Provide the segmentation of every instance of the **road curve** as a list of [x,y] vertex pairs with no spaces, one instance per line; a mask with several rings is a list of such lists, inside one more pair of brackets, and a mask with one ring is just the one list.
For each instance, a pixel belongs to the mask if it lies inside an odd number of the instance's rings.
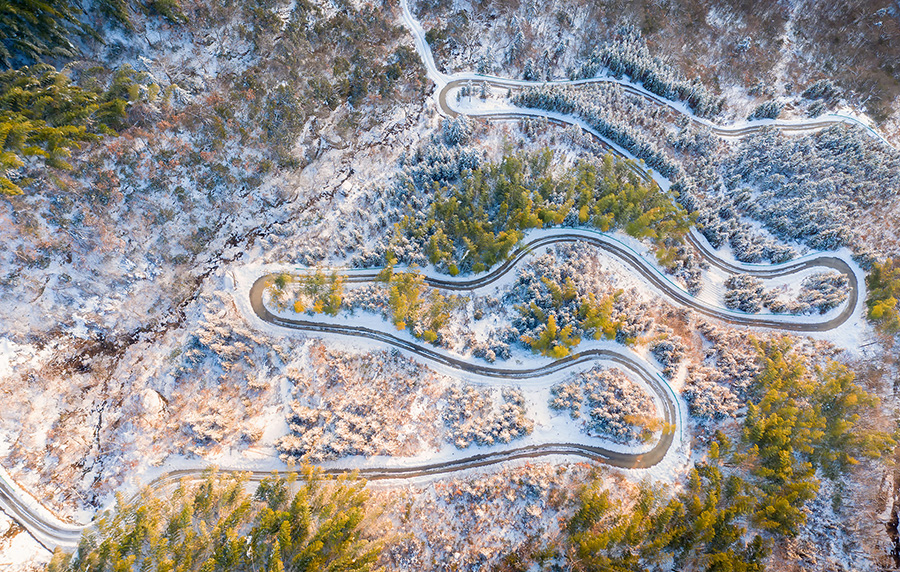
[[58,546],[66,548],[73,548],[77,546],[82,533],[83,527],[63,522],[45,510],[39,511],[36,507],[37,501],[14,482],[4,469],[0,469],[0,509],[24,528],[42,545],[51,551]]
[[[606,234],[568,229],[561,229],[554,234],[533,239],[520,246],[505,262],[487,274],[472,278],[452,278],[424,277],[429,286],[452,291],[469,291],[488,286],[502,278],[535,249],[565,243],[584,242],[607,252],[630,266],[650,283],[673,301],[698,313],[733,324],[801,332],[827,331],[842,325],[853,313],[859,299],[859,285],[855,273],[842,258],[823,256],[776,265],[753,267],[728,263],[713,255],[700,241],[693,239],[695,245],[712,265],[730,272],[747,273],[763,278],[783,277],[811,268],[831,268],[848,276],[850,294],[842,312],[824,322],[792,322],[792,316],[759,316],[718,308],[697,299],[675,284],[652,264],[623,243]],[[663,404],[663,420],[672,426],[678,422],[678,412],[671,389],[659,375],[624,350],[594,349],[579,352],[537,368],[501,368],[465,361],[441,351],[377,329],[278,316],[268,311],[263,300],[264,291],[276,275],[263,275],[250,287],[249,298],[253,313],[262,321],[292,330],[366,338],[403,350],[420,358],[448,367],[486,377],[509,379],[527,379],[548,374],[591,361],[601,359],[617,364],[637,375],[653,390]],[[497,463],[508,459],[560,454],[576,454],[623,468],[648,467],[660,462],[673,442],[671,433],[665,433],[652,450],[638,456],[575,443],[549,443],[483,454],[438,464],[403,468],[369,469],[361,474],[370,478],[395,478],[428,475]],[[373,282],[381,270],[348,271],[342,274],[347,283]]]
[[[490,284],[508,271],[531,249],[556,243],[584,241],[613,254],[632,266],[651,283],[675,301],[702,314],[736,324],[796,331],[824,331],[839,326],[851,315],[859,298],[859,284],[854,273],[841,258],[823,257],[765,268],[747,268],[706,256],[712,265],[730,272],[743,272],[762,277],[778,277],[812,267],[832,268],[848,276],[851,287],[850,299],[841,313],[828,321],[816,323],[798,323],[724,311],[700,302],[675,285],[634,252],[603,238],[561,234],[557,236],[535,240],[524,245],[505,263],[489,274],[469,280],[428,279],[430,286],[453,290],[473,289]],[[680,411],[675,404],[671,390],[662,378],[630,355],[609,350],[586,350],[539,368],[520,370],[494,368],[468,363],[386,333],[359,327],[341,326],[281,318],[270,314],[262,304],[263,277],[254,284],[250,293],[252,309],[261,319],[280,326],[314,332],[327,332],[375,339],[433,361],[486,376],[520,379],[551,372],[596,359],[612,361],[642,378],[661,400],[663,419],[671,425],[677,424]],[[529,82],[476,74],[444,74],[437,69],[423,29],[410,10],[407,0],[401,0],[402,16],[412,34],[429,76],[439,86],[436,100],[441,113],[450,116],[459,115],[447,101],[447,94],[454,88],[473,82],[485,82],[492,86],[511,89],[547,85],[580,85],[592,83],[616,83],[624,90],[686,115],[694,123],[707,127],[720,137],[742,137],[771,126],[786,132],[810,132],[840,123],[858,124],[887,145],[891,145],[882,135],[856,118],[834,114],[803,121],[759,121],[737,126],[720,126],[691,113],[682,105],[654,94],[635,84],[608,77],[574,81]],[[622,467],[649,467],[663,458],[673,442],[673,433],[667,431],[650,451],[638,456],[575,443],[551,443],[510,448],[502,452],[484,453],[444,462],[411,467],[365,468],[358,471],[367,479],[392,479],[430,476],[512,460],[554,455],[580,456]],[[33,499],[0,468],[0,508],[30,532],[35,539],[50,550],[56,547],[72,549],[77,546],[83,527],[64,522],[35,508]],[[150,484],[155,488],[161,488],[182,478],[199,476],[204,469],[171,471]],[[536,110],[521,110],[479,114],[498,119],[547,115]],[[250,479],[256,481],[271,476],[271,472],[253,471]],[[347,278],[352,281],[373,278],[362,273]],[[346,469],[326,469],[325,473],[345,473]],[[708,254],[701,243],[695,240],[695,245]],[[565,124],[566,119],[548,118]]]
[[[851,290],[848,302],[838,315],[826,321],[811,323],[791,322],[791,315],[779,319],[736,312],[714,307],[698,300],[673,283],[653,265],[624,244],[605,234],[561,228],[558,233],[530,240],[516,250],[507,261],[489,273],[473,278],[448,278],[426,277],[429,286],[452,291],[467,291],[491,285],[513,269],[527,254],[538,248],[564,243],[585,242],[618,257],[675,302],[708,316],[734,324],[794,331],[825,331],[841,326],[852,314],[859,298],[859,285],[855,274],[845,261],[836,257],[824,256],[763,267],[752,267],[728,263],[717,258],[699,241],[695,243],[711,264],[731,272],[743,272],[766,278],[785,276],[810,268],[832,268],[847,275]],[[373,328],[283,317],[271,313],[264,304],[264,291],[276,275],[260,276],[250,288],[249,299],[253,313],[261,320],[280,327],[313,333],[361,337],[403,350],[420,358],[444,366],[486,377],[515,380],[529,379],[600,359],[616,364],[639,376],[651,389],[663,404],[662,417],[669,426],[682,425],[672,390],[659,374],[625,350],[605,349],[585,350],[536,368],[500,368],[462,360],[437,349]],[[629,454],[577,443],[546,443],[481,454],[441,463],[408,467],[362,469],[359,474],[370,479],[406,478],[439,474],[497,463],[512,459],[564,454],[581,456],[622,468],[639,468],[652,466],[662,460],[673,442],[673,433],[665,432],[651,450],[641,454]],[[356,283],[374,281],[380,270],[365,270],[360,272],[348,271],[343,274],[347,282]]]
[[[699,314],[735,325],[757,327],[797,332],[823,332],[832,330],[843,324],[852,316],[860,297],[860,286],[856,275],[847,262],[836,256],[823,255],[779,264],[755,266],[733,264],[717,258],[695,237],[688,235],[688,239],[711,265],[731,273],[743,273],[766,279],[785,277],[805,270],[818,268],[836,270],[847,277],[849,289],[848,298],[840,312],[826,320],[816,322],[796,321],[796,316],[770,314],[758,315],[735,311],[712,305],[691,295],[665,275],[651,262],[625,244],[606,234],[592,231],[562,228],[552,234],[527,241],[511,254],[509,258],[490,272],[473,278],[439,278],[426,275],[425,280],[429,286],[450,291],[469,291],[491,285],[513,269],[526,255],[539,248],[568,243],[585,243],[604,251],[620,260],[642,276],[646,281],[674,302]],[[378,269],[343,273],[346,283],[373,282],[379,273]],[[271,277],[264,276],[259,278],[250,293],[251,303],[259,317],[276,324],[259,313],[262,309],[261,289],[264,282]],[[285,320],[273,315],[274,320]]]
[[[321,334],[335,334],[369,339],[407,352],[425,360],[461,371],[495,379],[520,380],[543,376],[600,359],[614,363],[641,378],[663,403],[662,420],[670,426],[679,425],[679,414],[672,390],[659,374],[625,350],[593,349],[581,351],[539,367],[529,368],[505,368],[489,366],[457,358],[435,348],[413,342],[384,331],[367,327],[328,323],[313,320],[286,318],[272,314],[263,303],[263,294],[274,275],[264,275],[256,280],[250,289],[249,298],[253,312],[262,321],[289,329]],[[580,455],[623,468],[640,468],[652,466],[662,460],[674,440],[671,431],[664,433],[652,449],[641,454],[623,453],[598,447],[574,443],[549,443],[509,449],[436,464],[399,468],[380,468],[361,471],[367,477],[395,478],[428,475],[497,463],[508,459],[510,455],[533,457],[558,454],[562,451],[579,451]]]
[[[484,83],[494,87],[512,89],[520,89],[528,87],[561,86],[575,86],[596,83],[616,84],[627,92],[649,100],[686,116],[693,123],[707,127],[715,134],[724,138],[740,138],[769,127],[774,127],[784,132],[800,133],[817,131],[836,124],[845,123],[862,127],[871,135],[890,147],[895,148],[881,133],[856,117],[834,113],[803,120],[773,120],[769,119],[751,120],[739,125],[720,125],[691,112],[685,103],[671,100],[655,94],[638,84],[608,76],[576,80],[560,79],[545,81],[528,81],[470,72],[446,74],[437,69],[432,50],[425,38],[425,31],[409,7],[409,0],[401,0],[401,18],[413,37],[416,49],[425,65],[428,77],[434,81],[438,89],[436,99],[439,110],[445,115],[452,117],[461,114],[447,102],[447,94],[455,88],[462,87],[470,83],[474,85]],[[488,118],[501,115],[509,116],[516,113],[507,111],[496,113],[487,111],[476,115]],[[526,118],[535,114],[526,112],[521,115]]]
[[[847,124],[862,127],[871,135],[887,145],[893,147],[891,143],[871,127],[854,117],[837,114],[829,114],[806,120],[754,120],[738,125],[720,125],[687,111],[682,104],[661,97],[631,83],[611,77],[601,77],[578,80],[554,80],[544,82],[506,79],[482,74],[457,74],[440,87],[436,100],[441,113],[450,117],[458,117],[462,112],[452,107],[447,98],[451,91],[471,84],[477,86],[485,84],[491,87],[515,90],[531,87],[570,86],[580,86],[594,84],[614,84],[627,93],[641,97],[683,115],[696,125],[708,128],[711,133],[722,138],[742,138],[767,128],[776,128],[783,132],[796,134],[815,132],[837,124]],[[516,116],[524,118],[544,115],[541,110],[526,108],[520,110],[507,110],[499,111],[485,110],[471,115],[489,119],[493,118],[506,119]]]

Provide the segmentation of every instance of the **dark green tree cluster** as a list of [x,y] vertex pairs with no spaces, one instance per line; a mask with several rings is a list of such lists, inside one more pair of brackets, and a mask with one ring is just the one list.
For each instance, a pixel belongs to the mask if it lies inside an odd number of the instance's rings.
[[581,493],[578,510],[567,524],[571,548],[569,556],[577,570],[626,572],[641,571],[670,562],[676,570],[702,570],[710,572],[754,572],[763,570],[763,561],[768,553],[768,543],[758,534],[749,539],[743,522],[752,509],[753,497],[746,483],[736,476],[724,474],[718,455],[710,455],[709,462],[699,464],[691,471],[684,490],[671,498],[664,489],[643,485],[634,505],[630,508],[612,500],[600,481],[591,484]]
[[860,415],[873,410],[879,401],[856,384],[854,374],[846,366],[833,362],[822,368],[808,369],[803,357],[791,351],[790,343],[787,339],[759,346],[763,367],[752,388],[752,396],[744,423],[743,440],[747,452],[738,455],[737,459],[747,463],[759,489],[758,499],[753,514],[754,522],[762,528],[784,535],[794,535],[805,522],[804,504],[816,495],[819,485],[816,472],[819,468],[826,477],[834,478],[845,472],[862,457],[878,458],[895,445],[892,436],[881,431],[860,429],[857,425]]
[[135,28],[132,14],[138,11],[150,15],[158,15],[173,24],[185,24],[188,20],[183,12],[179,0],[143,0],[139,1],[119,0],[98,0],[92,8],[110,22],[132,32]]
[[[140,75],[127,65],[113,73],[96,67],[83,72],[79,84],[72,83],[67,73],[61,73],[43,61],[65,62],[79,56],[79,41],[89,36],[100,41],[100,36],[85,22],[94,21],[102,25],[111,19],[131,29],[128,0],[98,0],[88,5],[92,13],[86,14],[80,5],[69,0],[0,0],[0,65],[8,69],[0,73],[0,171],[0,195],[16,195],[24,193],[21,184],[29,182],[19,173],[30,156],[42,161],[44,166],[57,169],[71,169],[67,158],[84,143],[124,129],[127,105],[138,99]],[[164,2],[177,7],[177,0],[152,0],[148,7]],[[158,93],[158,86],[150,86],[151,93]]]
[[98,31],[108,21],[129,30],[134,28],[130,12],[134,10],[158,14],[174,23],[186,22],[178,0],[148,0],[144,2],[130,2],[126,0],[97,0],[87,5],[87,13],[80,3],[67,0],[0,0],[0,65],[6,68],[52,60],[68,61],[79,56],[78,41],[88,38],[101,39],[100,34],[87,23],[98,22]]
[[[179,0],[149,0],[146,5],[150,10],[174,24],[186,23],[188,19],[182,10],[181,4]],[[108,0],[115,3],[118,0]],[[128,24],[130,27],[130,20]]]
[[582,164],[579,169],[585,172],[581,180],[587,183],[578,193],[579,221],[584,222],[590,221],[592,225],[604,231],[620,228],[635,238],[649,238],[661,246],[668,237],[680,241],[693,222],[693,217],[676,202],[677,195],[663,192],[654,182],[647,182],[636,175],[629,161],[615,159],[611,154],[606,154],[599,169],[594,169]]
[[78,51],[73,42],[76,36],[84,34],[89,30],[80,19],[82,13],[77,4],[68,0],[0,0],[0,61],[3,67],[11,67],[15,58],[23,58],[35,62],[47,58],[71,59],[78,55]]
[[70,169],[69,158],[73,149],[78,149],[83,144],[122,127],[130,97],[130,87],[136,85],[137,75],[131,68],[124,68],[115,74],[108,89],[101,88],[99,83],[94,89],[86,89],[72,83],[66,74],[57,72],[52,66],[41,64],[16,70],[0,71],[0,140],[2,147],[0,158],[0,194],[13,195],[22,194],[22,188],[10,178],[10,174],[23,167],[27,158],[35,157],[51,168]]
[[408,239],[424,244],[430,261],[454,274],[462,270],[483,271],[506,259],[521,239],[525,230],[565,223],[590,225],[603,231],[620,229],[637,238],[648,238],[661,245],[680,240],[692,223],[692,218],[676,201],[672,194],[664,192],[653,182],[647,182],[635,173],[628,161],[618,161],[608,154],[600,163],[584,161],[560,174],[555,174],[552,151],[545,149],[535,153],[507,154],[499,163],[489,164],[465,173],[459,183],[446,185],[432,184],[434,198],[427,217],[423,219],[410,212],[398,226],[399,232]]
[[868,310],[868,318],[874,322],[884,331],[890,334],[900,333],[900,306],[897,305],[900,298],[900,259],[893,259],[880,263],[874,263],[871,271],[866,278],[866,283],[869,292],[867,300]]
[[98,519],[95,527],[86,531],[74,556],[58,551],[47,568],[48,572],[134,572],[150,570],[165,572],[180,571],[221,572],[254,570],[271,572],[302,571],[364,572],[374,570],[385,541],[369,539],[365,531],[377,515],[370,508],[365,483],[352,477],[324,478],[318,470],[303,467],[297,482],[274,477],[262,481],[253,496],[248,491],[248,476],[234,477],[208,472],[200,482],[183,481],[171,494],[160,495],[146,488],[134,501],[119,500],[117,508]]

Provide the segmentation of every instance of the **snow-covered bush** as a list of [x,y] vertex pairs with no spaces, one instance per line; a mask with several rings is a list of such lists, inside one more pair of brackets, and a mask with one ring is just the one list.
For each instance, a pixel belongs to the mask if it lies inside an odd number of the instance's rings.
[[557,410],[568,410],[572,418],[584,417],[583,428],[588,435],[601,436],[622,444],[629,444],[648,441],[660,425],[654,400],[644,388],[618,369],[606,369],[596,365],[592,370],[578,374],[574,380],[555,385],[551,390],[550,408]]
[[303,369],[291,371],[289,377],[294,386],[294,399],[290,402],[287,420],[290,432],[275,443],[283,460],[318,462],[355,455],[390,455],[407,454],[418,451],[424,442],[436,443],[441,432],[436,399],[446,378],[438,377],[432,370],[394,352],[379,352],[357,355],[326,351],[324,346],[314,346]]
[[[278,446],[283,455],[313,461],[318,461],[339,458],[345,455],[368,454],[366,440],[372,437],[371,432],[354,435],[346,430],[359,430],[358,419],[346,417],[342,411],[336,415],[332,412],[305,406],[293,401],[291,407],[292,416],[288,418],[291,434],[280,439]],[[340,438],[335,437],[340,432]]]
[[464,349],[471,349],[473,357],[480,358],[492,363],[498,359],[505,360],[511,358],[511,351],[510,342],[505,340],[511,340],[514,342],[518,340],[518,331],[512,328],[506,328],[502,330],[493,332],[488,341],[476,341],[472,338],[466,339]]
[[823,314],[843,303],[847,299],[849,292],[848,278],[844,274],[824,272],[812,275],[804,279],[801,283],[801,289],[796,299],[787,302],[773,298],[766,304],[772,312],[779,313],[806,314],[816,312]]
[[599,371],[595,369],[581,375],[581,379],[590,420],[588,426],[589,433],[605,435],[624,443],[648,440],[658,425],[656,406],[650,394],[642,387],[620,371],[615,369]]
[[749,397],[748,391],[761,370],[758,351],[744,331],[718,327],[702,320],[696,327],[703,337],[713,345],[706,350],[706,355],[701,364],[688,366],[688,373],[682,394],[688,403],[691,415],[704,422],[719,419],[738,416]]
[[370,283],[359,286],[355,286],[346,290],[344,297],[344,303],[354,311],[359,310],[381,315],[387,319],[388,305],[388,292],[384,285],[379,283]]
[[[376,506],[385,506],[394,525],[392,536],[379,561],[386,570],[428,572],[510,570],[510,553],[517,556],[511,569],[520,570],[518,555],[523,554],[526,563],[536,557],[529,556],[534,546],[556,546],[560,535],[555,525],[571,515],[570,492],[589,481],[593,467],[585,463],[562,467],[551,462],[497,464],[487,471],[463,471],[424,481],[409,480],[404,486],[378,487],[373,490]],[[618,483],[629,492],[628,483],[615,473],[609,473],[609,484]]]
[[573,419],[581,417],[581,410],[584,399],[584,397],[580,383],[576,381],[558,384],[551,387],[551,393],[552,397],[549,404],[550,408],[556,410],[568,410]]
[[705,260],[696,255],[695,250],[685,244],[680,244],[670,240],[666,240],[659,247],[657,259],[664,268],[666,272],[683,281],[689,293],[696,296],[702,288],[702,269],[709,266]]
[[651,328],[653,321],[647,303],[641,300],[640,296],[636,290],[628,289],[616,298],[616,304],[614,304],[614,318],[619,326],[615,340],[620,343],[630,343]]
[[770,100],[761,104],[754,108],[753,112],[747,118],[751,120],[758,119],[776,119],[780,114],[783,109],[784,105],[774,100]]
[[744,274],[740,274],[729,277],[725,282],[726,292],[724,296],[725,306],[730,309],[750,313],[758,313],[768,301],[770,297],[765,290],[760,279],[750,275]]
[[361,404],[345,409],[335,409],[317,408],[304,406],[295,401],[290,404],[292,414],[289,418],[289,426],[292,433],[279,440],[278,447],[283,456],[311,462],[318,462],[355,455],[371,456],[378,453],[382,445],[380,432],[381,424],[377,419],[371,406]]
[[687,348],[681,340],[677,338],[670,328],[665,327],[661,327],[662,333],[658,335],[650,345],[650,352],[664,367],[663,373],[670,378],[674,376],[678,367],[686,353]]
[[471,385],[451,386],[445,394],[446,405],[441,413],[447,432],[447,441],[453,443],[457,448],[464,449],[474,443],[480,445],[492,445],[498,443],[508,443],[514,439],[530,434],[534,425],[533,421],[527,417],[524,397],[520,389],[504,388],[501,393],[502,401],[497,403],[492,391],[488,389],[481,390]]
[[198,443],[219,443],[224,440],[229,430],[229,424],[222,414],[217,412],[212,412],[211,414],[203,415],[200,419],[188,420],[188,425],[193,436]]
[[667,64],[661,59],[651,54],[639,29],[633,26],[626,26],[621,28],[613,40],[600,45],[580,67],[577,75],[578,79],[594,77],[604,68],[608,68],[617,78],[627,74],[633,81],[640,83],[649,91],[666,98],[685,100],[700,116],[714,116],[721,110],[724,100],[716,97],[697,79],[690,81],[683,79]]
[[849,293],[848,277],[844,274],[834,273],[818,273],[804,279],[801,285],[801,291],[797,301],[818,310],[820,314],[824,313],[846,301]]
[[735,416],[742,405],[741,401],[728,385],[724,375],[719,370],[706,366],[690,366],[685,386],[681,393],[688,403],[690,414],[695,417],[709,419],[722,419]]
[[484,359],[492,364],[496,359],[505,360],[511,358],[511,345],[519,342],[519,331],[512,326],[508,320],[511,309],[498,298],[492,295],[471,297],[473,310],[472,318],[477,322],[486,318],[488,322],[478,327],[478,334],[475,330],[476,326],[465,319],[460,321],[466,325],[461,329],[453,329],[453,335],[452,345],[464,353],[470,350],[474,357]]

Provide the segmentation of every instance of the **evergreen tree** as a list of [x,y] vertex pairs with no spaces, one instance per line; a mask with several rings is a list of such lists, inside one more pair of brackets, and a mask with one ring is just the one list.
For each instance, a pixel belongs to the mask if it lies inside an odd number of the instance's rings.
[[0,142],[2,146],[0,157],[0,194],[13,195],[22,194],[22,188],[14,181],[15,173],[24,166],[28,158],[33,157],[52,168],[63,169],[72,168],[68,161],[73,149],[79,149],[84,143],[98,139],[101,134],[112,133],[112,127],[121,128],[127,103],[113,91],[134,80],[134,75],[119,74],[110,91],[86,90],[72,83],[65,74],[57,72],[52,66],[41,64],[16,70],[0,72]]
[[407,240],[421,244],[430,261],[442,268],[481,272],[506,259],[521,240],[526,230],[564,223],[570,214],[584,224],[592,224],[604,232],[620,228],[638,238],[650,238],[662,247],[667,241],[678,244],[695,219],[675,202],[676,196],[662,191],[655,183],[640,179],[629,161],[617,161],[609,154],[600,163],[584,161],[560,175],[553,171],[553,153],[548,149],[533,153],[507,154],[500,162],[469,170],[461,169],[459,180],[441,185],[435,180],[428,191],[434,195],[427,217],[411,211],[399,224],[395,243]]
[[68,59],[76,57],[78,52],[72,41],[75,36],[87,33],[88,29],[79,21],[82,13],[76,4],[68,0],[0,0],[0,63],[7,68],[12,67],[19,59],[21,63],[38,62],[46,58],[55,58]]
[[[185,480],[170,494],[159,496],[147,488],[133,501],[119,500],[115,510],[100,517],[93,528],[85,532],[75,555],[56,551],[47,572],[136,572],[148,570],[210,571],[231,572],[251,570],[285,571],[367,572],[373,570],[387,539],[370,539],[365,530],[379,515],[370,508],[365,483],[348,474],[335,479],[323,478],[319,470],[303,467],[297,481],[274,477],[262,481],[253,497],[247,493],[247,476],[225,476],[209,470],[199,483]],[[289,486],[298,489],[294,496],[289,493]]]
[[900,331],[900,306],[897,305],[900,298],[900,259],[891,259],[882,263],[876,262],[866,279],[866,284],[869,290],[867,301],[868,309],[868,317],[887,333],[894,334]]
[[757,481],[760,493],[752,516],[759,527],[787,536],[795,535],[806,519],[803,505],[815,496],[819,488],[819,482],[815,475],[817,467],[821,467],[826,476],[837,477],[855,463],[858,456],[880,457],[895,444],[890,435],[876,430],[862,430],[856,426],[860,413],[877,405],[877,400],[853,383],[853,375],[846,367],[833,363],[823,369],[808,370],[803,357],[793,352],[789,340],[783,340],[759,346],[763,368],[752,386],[752,397],[744,423],[743,440],[748,452],[743,457]]

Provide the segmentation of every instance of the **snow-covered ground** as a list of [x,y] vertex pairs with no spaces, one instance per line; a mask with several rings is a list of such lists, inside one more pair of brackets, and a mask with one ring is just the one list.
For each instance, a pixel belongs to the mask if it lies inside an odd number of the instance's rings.
[[9,570],[22,571],[43,570],[50,561],[52,553],[39,543],[13,519],[9,517],[6,513],[0,512],[0,565]]
[[[400,104],[384,115],[384,129],[362,130],[352,142],[326,127],[316,148],[320,161],[279,180],[265,180],[263,193],[235,197],[234,235],[259,231],[261,238],[251,245],[223,246],[224,236],[205,248],[221,247],[219,260],[206,261],[212,272],[203,278],[197,299],[185,307],[183,321],[152,341],[138,340],[107,369],[101,369],[103,355],[82,363],[89,373],[54,370],[47,375],[73,386],[56,391],[51,384],[14,394],[31,405],[24,418],[10,418],[33,429],[24,442],[0,441],[0,454],[7,458],[14,446],[34,452],[9,467],[19,483],[41,497],[67,503],[66,513],[80,523],[90,521],[95,512],[80,494],[102,481],[102,494],[91,502],[111,509],[114,490],[131,496],[143,485],[173,472],[217,465],[225,469],[263,471],[290,469],[279,456],[277,441],[291,431],[287,418],[294,388],[289,369],[315,373],[310,356],[316,343],[354,357],[385,351],[383,343],[336,334],[310,335],[260,321],[251,309],[248,292],[255,279],[272,272],[308,272],[310,268],[287,262],[298,243],[323,244],[340,235],[350,214],[369,216],[364,202],[378,185],[390,182],[399,150],[379,151],[377,146],[410,148],[428,139],[440,124],[437,115],[418,116]],[[420,466],[547,443],[579,443],[631,454],[647,453],[660,437],[659,431],[648,444],[625,445],[585,434],[581,421],[549,408],[552,386],[594,366],[593,362],[522,380],[502,379],[428,362],[428,366],[449,381],[490,389],[495,399],[501,386],[523,389],[527,417],[535,424],[532,432],[507,444],[458,448],[446,441],[412,455],[352,456],[320,463],[326,468],[355,469]],[[69,349],[65,342],[94,344],[100,321],[118,331],[136,328],[155,310],[158,277],[169,270],[123,253],[115,270],[132,281],[117,289],[106,285],[77,301],[57,341],[0,338],[0,377],[28,385],[23,372],[35,372]],[[422,27],[402,0],[403,19],[413,34],[415,46],[437,88],[427,103],[437,109],[437,96],[450,81],[471,80],[474,94],[456,97],[464,83],[446,91],[450,110],[465,115],[487,117],[508,115],[555,119],[592,131],[583,121],[560,114],[524,110],[508,103],[506,87],[490,84],[481,100],[481,81],[505,82],[516,87],[540,84],[471,73],[445,74],[437,69]],[[677,411],[675,442],[661,461],[650,468],[610,471],[633,484],[646,479],[676,484],[700,454],[691,449],[692,429],[687,404],[680,394],[686,375],[684,362],[667,381],[644,339],[634,349],[609,341],[585,340],[578,350],[605,350],[628,356],[660,379]],[[514,460],[497,467],[467,469],[451,475],[379,481],[372,486],[390,496],[404,490],[445,508],[453,504],[440,492],[444,486],[485,487],[499,474],[554,472],[572,466],[573,456],[557,455],[536,461]],[[254,60],[238,54],[250,45],[218,38],[198,51],[186,40],[178,42],[170,57],[144,64],[159,78],[175,67],[194,61],[202,78],[245,70]],[[0,564],[19,570],[43,566],[50,554],[7,519],[0,519]],[[849,320],[834,331],[809,333],[811,338],[830,341],[857,358],[873,332],[866,321],[863,291]],[[668,310],[665,294],[615,258],[600,254],[611,280],[635,290],[661,314]],[[210,331],[215,351],[226,353],[239,344],[252,348],[247,355],[216,366],[197,365],[190,382],[180,370],[186,352],[197,351],[198,339]],[[240,420],[225,431],[247,430],[247,439],[185,444],[199,422],[227,409]],[[30,284],[39,295],[32,312],[20,319],[39,324],[77,291],[60,279]],[[60,461],[61,468],[82,462],[70,494],[33,468],[35,463],[55,463],[66,449],[82,451],[62,442],[69,437],[83,449],[84,458]],[[376,314],[341,312],[336,317],[314,316],[320,323],[369,327],[418,345],[423,343]],[[638,254],[644,268],[682,292],[685,288],[663,272],[647,245],[618,233],[607,237]],[[725,272],[705,270],[699,300],[723,312]],[[558,528],[557,513],[533,499],[519,498],[504,508],[533,515],[533,521]],[[516,345],[502,367],[537,368],[551,361]],[[765,280],[765,287],[794,295],[813,268],[779,279]],[[508,318],[492,316],[474,322],[476,340],[486,338],[490,329],[508,325]],[[513,285],[517,274],[512,271],[474,295],[498,296]],[[457,346],[434,351],[486,367],[499,367]],[[814,122],[759,120],[733,122],[728,129],[767,125],[818,125]],[[840,306],[821,316],[776,316],[786,322],[817,323],[841,313]],[[845,109],[816,121],[847,119],[874,129],[864,116]],[[222,321],[259,333],[259,339],[235,341]],[[145,38],[154,50],[174,39],[171,32],[153,29]],[[591,81],[611,82],[660,100],[634,81],[603,76]],[[847,250],[829,254],[848,263],[862,288],[866,278]],[[704,125],[719,127],[694,115],[683,102],[664,101],[664,105]],[[114,264],[97,256],[85,261],[86,270],[76,280],[90,280],[91,265]],[[624,372],[649,392],[658,412],[665,405],[640,377]],[[113,437],[101,431],[101,419],[120,418]],[[91,376],[100,381],[84,389],[91,397],[78,397],[77,383]],[[529,231],[525,241],[552,236],[558,229]],[[22,491],[34,511],[54,519],[33,497]],[[498,525],[489,531],[493,538],[517,536]],[[715,250],[706,248],[724,261],[735,262],[728,249]],[[310,201],[314,212],[280,207]],[[706,343],[700,340],[686,361],[694,363]],[[231,315],[217,305],[223,297],[238,310]],[[428,277],[447,279],[430,266],[420,270]],[[53,261],[45,274],[60,275],[64,269]],[[328,252],[326,260],[338,263],[350,257]],[[668,179],[650,173],[664,190],[670,187]],[[157,206],[178,210],[180,203],[172,199]],[[121,457],[109,457],[108,447],[122,447]],[[221,313],[220,321],[205,319],[204,312]],[[418,354],[401,351],[403,359],[419,360]],[[550,251],[548,246],[532,252],[532,259]],[[481,145],[501,147],[499,135],[489,142]],[[286,318],[299,317],[289,311],[277,311],[269,309]],[[81,412],[92,399],[99,408]],[[348,159],[353,145],[365,147]],[[76,423],[85,430],[67,434]],[[109,389],[103,376],[119,384]],[[594,236],[593,231],[562,230]],[[136,230],[134,242],[147,239]],[[689,343],[694,335],[676,334]],[[316,203],[315,196],[328,196],[324,203]],[[824,254],[807,251],[805,259]],[[626,157],[632,155],[608,141]],[[121,464],[113,469],[103,459]]]
[[[510,379],[460,370],[443,364],[427,361],[428,366],[449,377],[488,387],[504,386],[525,388],[529,411],[536,423],[534,432],[529,436],[516,441],[515,446],[555,442],[597,444],[614,451],[637,453],[648,450],[653,443],[640,447],[628,447],[598,439],[586,437],[581,431],[579,424],[564,415],[554,414],[548,407],[551,386],[591,367],[591,363],[581,364],[547,374],[520,379]],[[234,300],[247,321],[274,337],[294,336],[304,338],[310,334],[277,326],[259,319],[249,305],[249,289],[259,276],[285,270],[277,265],[252,265],[233,271],[231,281],[234,285]],[[399,331],[381,316],[363,312],[352,314],[341,312],[336,316],[316,315],[313,319],[317,322],[348,326],[359,326],[386,332],[413,344],[424,344],[406,330]],[[341,347],[346,351],[363,352],[384,349],[384,345],[376,341],[337,334],[315,334],[327,340],[330,346]],[[528,351],[521,347],[514,347],[512,357],[501,366],[524,370],[545,366],[553,360]],[[589,340],[582,343],[578,351],[604,349],[631,356],[636,360],[643,362],[649,371],[660,371],[641,356],[614,342]],[[472,453],[445,447],[435,455],[427,457],[427,461],[442,461],[465,457]],[[480,362],[485,367],[492,367],[490,363],[467,354],[461,354],[439,348],[433,350],[465,361]],[[373,458],[358,466],[390,466],[399,460]],[[309,318],[289,310],[273,309],[270,304],[269,311],[286,318]],[[423,457],[399,461],[407,466],[423,464]],[[478,449],[485,452],[500,451],[506,446]],[[488,292],[496,292],[500,286],[493,284],[488,287]],[[634,382],[644,384],[639,377],[633,376]],[[416,354],[407,354],[409,358],[420,359]],[[661,403],[657,402],[657,409],[661,409]]]

